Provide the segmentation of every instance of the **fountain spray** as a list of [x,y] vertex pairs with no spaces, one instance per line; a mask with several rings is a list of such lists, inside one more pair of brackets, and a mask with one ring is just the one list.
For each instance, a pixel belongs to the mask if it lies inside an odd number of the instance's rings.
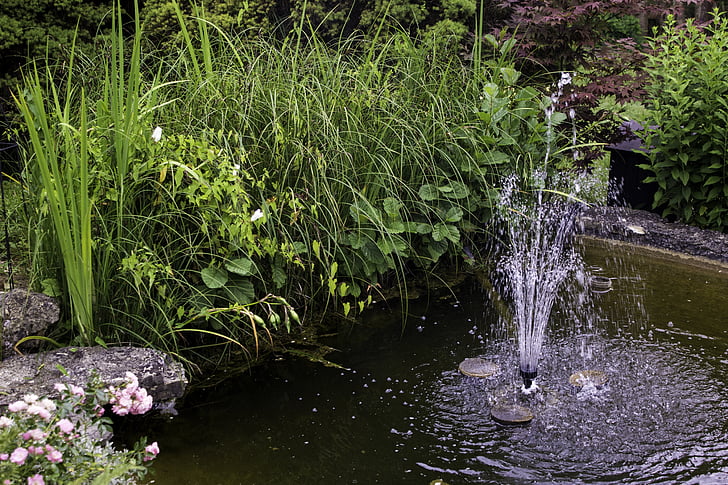
[[[546,138],[547,146],[542,168],[533,170],[529,180],[524,181],[512,176],[505,180],[501,194],[501,214],[509,239],[509,244],[500,266],[508,292],[513,302],[513,317],[516,328],[519,351],[519,371],[526,391],[530,391],[538,374],[538,362],[545,335],[546,327],[560,287],[576,266],[578,258],[568,245],[580,206],[556,191],[548,178],[547,171],[552,145],[552,117],[564,87],[571,82],[571,75],[563,72],[556,91],[551,97],[551,103],[545,110],[547,123]],[[529,190],[525,191],[518,185],[525,182]]]

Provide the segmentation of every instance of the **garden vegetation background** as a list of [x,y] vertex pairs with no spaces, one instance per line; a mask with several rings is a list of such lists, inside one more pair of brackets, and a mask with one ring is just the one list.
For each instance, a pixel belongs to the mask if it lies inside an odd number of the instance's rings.
[[[48,338],[60,343],[149,345],[171,352],[197,371],[240,360],[249,361],[270,350],[291,350],[289,332],[314,336],[322,316],[349,319],[378,299],[405,293],[410,283],[441,280],[444,270],[487,264],[493,208],[503,176],[514,172],[527,181],[531,167],[548,157],[553,170],[572,171],[594,168],[623,119],[639,117],[651,127],[650,89],[671,73],[653,44],[648,71],[643,20],[684,12],[682,2],[401,2],[329,2],[211,1],[202,6],[163,0],[116,4],[61,0],[20,7],[9,1],[0,6],[4,66],[5,138],[19,141],[23,171],[17,182],[28,201],[22,214],[27,228],[31,284],[62,299],[66,317]],[[724,190],[712,194],[709,220],[723,224]],[[556,99],[551,95],[561,70],[573,71],[575,83]],[[710,185],[726,187],[725,176],[710,168]]]

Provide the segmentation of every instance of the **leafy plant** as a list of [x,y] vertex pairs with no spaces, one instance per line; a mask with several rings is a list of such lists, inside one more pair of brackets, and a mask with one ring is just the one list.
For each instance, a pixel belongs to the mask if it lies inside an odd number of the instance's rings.
[[[26,83],[27,89],[24,97],[17,98],[18,105],[27,125],[32,128],[28,130],[36,168],[34,174],[43,188],[41,204],[45,206],[51,217],[56,242],[62,261],[67,291],[74,322],[82,343],[91,343],[94,337],[93,306],[94,295],[92,269],[91,203],[89,196],[89,179],[88,108],[85,94],[83,90],[78,97],[72,96],[73,79],[69,79],[64,97],[53,86],[48,101],[51,106],[47,106],[43,88],[44,84],[37,69]],[[78,101],[80,118],[76,128],[71,118],[70,103]]]
[[679,27],[674,18],[669,18],[664,28],[664,34],[649,41],[654,53],[649,55],[646,68],[651,80],[647,88],[650,95],[648,116],[643,122],[647,128],[643,133],[646,145],[650,147],[648,154],[650,162],[642,167],[655,174],[645,181],[658,184],[653,206],[661,209],[664,216],[677,218],[688,223],[725,231],[728,227],[728,122],[728,87],[725,82],[728,72],[728,20],[716,10],[712,22],[703,28],[688,20],[684,28]]

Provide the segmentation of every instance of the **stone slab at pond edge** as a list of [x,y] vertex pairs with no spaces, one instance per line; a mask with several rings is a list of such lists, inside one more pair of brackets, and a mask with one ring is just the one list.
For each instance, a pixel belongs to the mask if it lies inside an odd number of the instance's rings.
[[[56,382],[70,383],[84,387],[95,372],[104,385],[120,385],[124,380],[126,371],[134,372],[140,383],[154,399],[154,409],[164,412],[173,412],[173,406],[176,399],[182,397],[188,382],[182,365],[163,352],[154,349],[130,347],[119,347],[107,348],[99,347],[68,347],[46,352],[10,357],[0,363],[0,409],[30,393],[53,398],[59,396],[53,387]],[[63,375],[62,368],[69,375]]]

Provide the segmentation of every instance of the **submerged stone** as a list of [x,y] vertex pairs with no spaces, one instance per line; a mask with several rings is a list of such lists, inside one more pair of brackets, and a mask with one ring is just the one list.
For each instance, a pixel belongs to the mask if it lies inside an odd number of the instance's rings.
[[600,387],[606,384],[608,380],[607,374],[602,371],[596,370],[584,370],[573,373],[569,378],[569,383],[574,386],[579,387],[583,387],[589,385],[596,387]]
[[520,405],[512,404],[503,404],[494,406],[491,410],[491,415],[494,420],[502,424],[515,425],[520,425],[529,423],[534,417],[530,409]]
[[462,374],[473,377],[489,377],[495,374],[500,370],[499,366],[495,363],[482,358],[477,357],[475,358],[467,358],[462,361],[459,366],[459,370]]

